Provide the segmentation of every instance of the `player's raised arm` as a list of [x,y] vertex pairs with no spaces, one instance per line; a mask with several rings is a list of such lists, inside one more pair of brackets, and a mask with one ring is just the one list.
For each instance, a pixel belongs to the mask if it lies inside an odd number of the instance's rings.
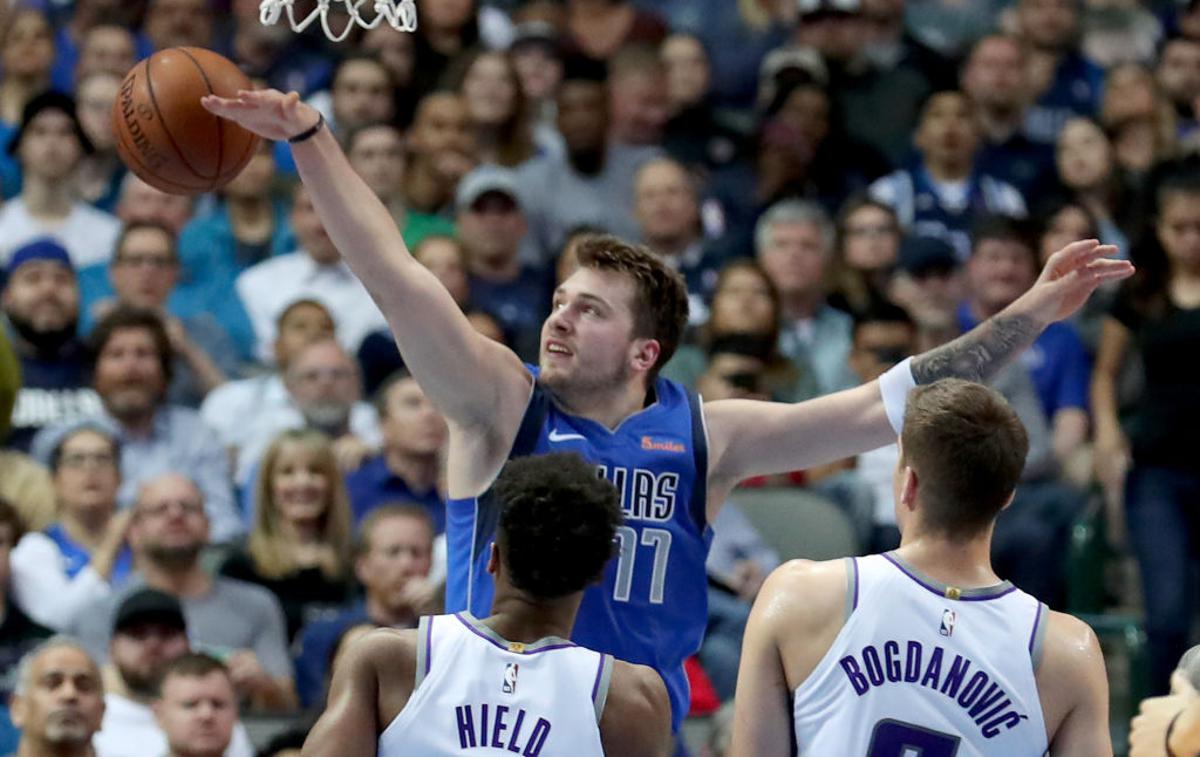
[[710,474],[716,494],[748,477],[800,469],[852,456],[894,441],[903,416],[904,399],[908,388],[950,377],[986,382],[1033,341],[1049,324],[1073,314],[1102,283],[1127,277],[1134,272],[1130,262],[1111,259],[1117,248],[1092,240],[1076,241],[1052,255],[1034,286],[1001,312],[955,340],[917,356],[875,381],[860,387],[795,405],[738,400],[719,401],[706,405],[710,442]]
[[523,407],[531,379],[514,353],[477,333],[436,278],[411,257],[389,212],[351,166],[317,111],[300,101],[295,91],[286,95],[274,90],[241,91],[236,99],[207,96],[201,101],[207,109],[271,140],[290,140],[298,170],[324,226],[339,251],[385,315],[408,368],[448,420],[470,428],[491,422],[497,408],[509,406]]

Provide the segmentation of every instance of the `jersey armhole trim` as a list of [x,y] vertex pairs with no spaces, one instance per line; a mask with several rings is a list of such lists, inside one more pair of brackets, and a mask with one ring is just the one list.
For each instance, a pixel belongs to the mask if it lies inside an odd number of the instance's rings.
[[846,593],[846,603],[844,616],[847,621],[857,608],[859,592],[859,580],[857,563],[854,557],[846,557],[844,560],[846,568],[846,578],[847,582]]
[[432,625],[430,616],[423,616],[419,618],[418,626],[414,688],[414,693],[420,687],[430,668],[431,660],[431,649]]
[[695,523],[702,535],[709,524],[707,511],[708,503],[708,432],[703,399],[698,393],[688,391],[687,395],[691,418],[693,458],[696,469],[694,483],[689,510]]
[[600,723],[607,698],[613,668],[614,658],[608,654],[601,653],[596,678],[593,687],[592,697],[597,724]]
[[1029,649],[1033,668],[1036,672],[1040,665],[1043,655],[1044,642],[1048,626],[1047,618],[1048,608],[1046,604],[1039,602],[1034,624],[1029,643]]

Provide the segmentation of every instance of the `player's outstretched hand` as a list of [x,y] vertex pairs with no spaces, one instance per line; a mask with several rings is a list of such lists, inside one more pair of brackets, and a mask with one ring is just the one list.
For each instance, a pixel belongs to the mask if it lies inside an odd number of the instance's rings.
[[300,101],[299,93],[293,92],[286,94],[274,89],[258,90],[240,90],[235,98],[227,98],[211,95],[203,97],[200,102],[205,108],[216,115],[233,121],[264,138],[278,141],[288,139],[304,132],[316,124],[320,116],[314,108]]
[[1101,284],[1130,277],[1135,271],[1130,261],[1111,259],[1119,251],[1115,245],[1103,245],[1093,239],[1073,242],[1051,255],[1034,286],[1022,296],[1031,313],[1046,323],[1066,318],[1078,310]]

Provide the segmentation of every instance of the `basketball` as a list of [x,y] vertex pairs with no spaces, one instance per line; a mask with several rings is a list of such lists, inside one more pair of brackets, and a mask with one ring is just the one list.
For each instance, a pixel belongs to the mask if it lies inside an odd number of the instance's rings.
[[210,50],[194,47],[176,47],[160,51],[133,67],[125,77],[112,110],[117,150],[125,165],[147,183],[165,192],[184,195],[199,194],[220,188],[237,175],[254,155],[258,137],[231,121],[217,117],[203,108],[201,98],[209,93],[233,98],[239,90],[252,88],[250,81],[233,62]]

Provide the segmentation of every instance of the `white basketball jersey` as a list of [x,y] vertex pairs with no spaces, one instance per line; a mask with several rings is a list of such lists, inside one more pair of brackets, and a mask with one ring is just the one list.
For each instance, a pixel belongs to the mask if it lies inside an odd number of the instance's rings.
[[1046,626],[1046,607],[1008,582],[981,589],[959,589],[933,581],[891,554],[847,559],[847,622],[811,675],[794,691],[793,714],[799,754],[826,757],[1041,757],[1048,747],[1043,715],[1034,675]]
[[599,724],[607,694],[614,658],[552,636],[530,644],[508,642],[468,613],[421,618],[418,629],[416,686],[407,704],[380,736],[377,750],[380,757],[469,754],[532,757],[603,757]]

